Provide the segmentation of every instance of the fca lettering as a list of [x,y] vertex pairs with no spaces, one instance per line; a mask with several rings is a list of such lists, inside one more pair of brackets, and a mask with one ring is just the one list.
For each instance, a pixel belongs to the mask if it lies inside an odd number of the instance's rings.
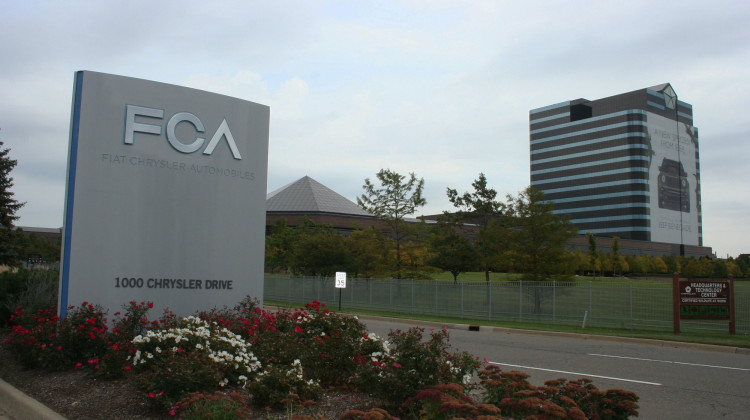
[[[175,131],[178,124],[184,121],[190,123],[198,133],[205,133],[205,127],[197,116],[188,112],[177,112],[166,123],[166,138],[170,145],[179,152],[186,153],[192,153],[200,149],[206,140],[202,137],[195,137],[191,143],[184,143],[178,139]],[[164,119],[164,110],[134,105],[126,105],[126,113],[124,144],[134,145],[134,133],[138,132],[158,135],[162,134],[162,126],[136,122],[136,116],[141,116]],[[240,160],[241,156],[235,142],[226,120],[223,120],[203,151],[204,155],[211,155],[222,137],[226,139],[234,158]]]

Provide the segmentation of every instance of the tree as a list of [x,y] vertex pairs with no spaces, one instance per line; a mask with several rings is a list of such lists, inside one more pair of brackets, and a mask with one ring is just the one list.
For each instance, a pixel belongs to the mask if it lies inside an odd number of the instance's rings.
[[595,236],[591,233],[587,233],[588,243],[589,257],[591,269],[594,276],[596,276],[597,260],[599,257],[599,253],[597,249]]
[[479,173],[479,177],[472,183],[473,192],[466,192],[460,196],[455,189],[447,188],[447,195],[449,200],[459,211],[452,215],[460,223],[470,223],[478,227],[478,235],[475,242],[480,258],[480,262],[485,274],[486,283],[490,281],[490,261],[498,254],[503,252],[502,245],[507,244],[500,226],[496,224],[495,229],[489,229],[490,222],[495,222],[503,216],[505,205],[496,200],[497,192],[487,186],[487,179],[483,173]]
[[612,252],[611,256],[613,271],[613,276],[617,276],[618,269],[620,269],[620,254],[619,249],[620,251],[619,237],[614,235],[611,246]]
[[17,202],[11,189],[13,186],[13,178],[9,175],[18,162],[9,157],[10,148],[3,148],[3,142],[0,140],[0,265],[8,265],[10,266],[19,265],[18,254],[15,244],[15,239],[16,233],[14,229],[14,223],[19,217],[15,214],[25,203]]
[[417,208],[425,205],[426,201],[422,196],[424,185],[424,178],[417,179],[413,172],[409,174],[409,178],[389,169],[381,169],[376,176],[380,183],[380,188],[375,185],[367,178],[363,186],[364,194],[357,198],[358,205],[386,223],[394,240],[396,248],[396,277],[401,279],[402,263],[401,247],[413,230],[404,220],[405,217],[414,214]]
[[[574,269],[573,264],[565,248],[568,240],[576,234],[576,228],[568,220],[566,216],[562,218],[553,213],[553,203],[544,200],[544,194],[530,186],[518,194],[516,198],[508,196],[508,206],[515,223],[514,247],[517,255],[518,269],[523,275],[522,279],[539,283],[546,280],[559,281],[570,280]],[[535,314],[541,312],[541,302],[546,297],[545,292],[546,288],[534,287],[533,297]]]
[[454,284],[457,283],[457,278],[460,273],[470,271],[476,268],[480,260],[479,255],[469,239],[458,234],[454,227],[444,223],[440,223],[436,229],[436,233],[431,242],[433,253],[433,257],[429,260],[431,265],[450,272],[454,278]]
[[324,224],[319,225],[305,217],[303,226],[298,227],[299,233],[299,238],[293,267],[294,271],[306,275],[328,277],[332,276],[338,271],[344,270],[350,265],[351,255],[345,245],[343,236],[329,225]]
[[352,232],[349,236],[345,238],[345,243],[347,248],[351,254],[351,264],[348,270],[352,277],[372,277],[380,275],[386,271],[390,242],[384,238],[382,233],[371,226],[365,229],[358,229]]
[[271,230],[271,234],[266,237],[265,246],[265,268],[269,271],[279,270],[284,271],[290,270],[294,264],[297,251],[297,244],[299,239],[299,235],[297,231],[287,226],[285,219],[280,219],[276,221]]
[[60,256],[61,248],[59,238],[56,242],[40,236],[37,236],[34,232],[28,233],[24,232],[21,228],[16,228],[16,248],[20,256],[38,255],[46,264],[60,260]]

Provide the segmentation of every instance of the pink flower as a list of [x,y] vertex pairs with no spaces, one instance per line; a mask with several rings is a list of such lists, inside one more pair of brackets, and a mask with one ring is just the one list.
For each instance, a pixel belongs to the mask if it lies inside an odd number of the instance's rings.
[[131,370],[131,366],[130,365],[126,365],[124,368],[124,370],[129,371]]
[[403,367],[399,364],[394,362],[392,365],[392,366],[396,368],[400,368]]
[[78,362],[77,364],[76,362],[75,369],[81,368],[79,367],[82,367],[82,363]]

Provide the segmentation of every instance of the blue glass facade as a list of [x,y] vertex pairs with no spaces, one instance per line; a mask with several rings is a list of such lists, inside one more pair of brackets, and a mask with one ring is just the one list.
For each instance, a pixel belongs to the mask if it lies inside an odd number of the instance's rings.
[[[655,240],[701,246],[700,201],[697,131],[693,126],[691,105],[677,100],[669,83],[593,101],[578,99],[531,110],[529,116],[531,185],[545,193],[546,198],[555,204],[555,213],[568,215],[581,233],[593,233],[600,236],[618,236],[624,239],[651,241]],[[657,167],[661,162],[660,148],[671,144],[661,138],[653,139],[656,133],[660,134],[668,130],[654,128],[658,121],[659,127],[668,126],[677,140],[675,161],[692,169],[691,175],[680,178],[685,189],[683,194],[667,191],[668,197],[654,184],[659,175]],[[657,229],[659,225],[677,225],[677,234]],[[658,208],[670,206],[677,209],[664,210]],[[658,212],[659,221],[651,217]]]

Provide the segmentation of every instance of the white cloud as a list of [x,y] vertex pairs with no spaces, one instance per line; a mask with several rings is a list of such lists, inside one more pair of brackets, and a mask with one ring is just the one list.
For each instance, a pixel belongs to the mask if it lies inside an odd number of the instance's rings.
[[693,104],[696,124],[700,128],[704,214],[704,238],[721,255],[748,252],[742,238],[750,236],[750,230],[744,220],[750,200],[743,172],[750,128],[744,111],[750,99],[749,70],[750,7],[740,2],[630,2],[627,7],[607,1],[572,7],[570,3],[408,0],[373,4],[340,1],[264,3],[234,1],[217,3],[153,2],[19,2],[0,0],[5,19],[0,27],[2,66],[0,70],[0,137],[18,160],[15,192],[29,203],[21,212],[21,223],[57,227],[61,219],[73,71],[88,69],[189,86],[225,94],[272,106],[268,188],[274,189],[308,174],[352,200],[361,192],[362,181],[384,167],[426,178],[427,214],[449,209],[444,188],[468,189],[480,171],[501,194],[516,193],[528,184],[528,110],[579,97],[595,99],[671,81],[681,99]]

